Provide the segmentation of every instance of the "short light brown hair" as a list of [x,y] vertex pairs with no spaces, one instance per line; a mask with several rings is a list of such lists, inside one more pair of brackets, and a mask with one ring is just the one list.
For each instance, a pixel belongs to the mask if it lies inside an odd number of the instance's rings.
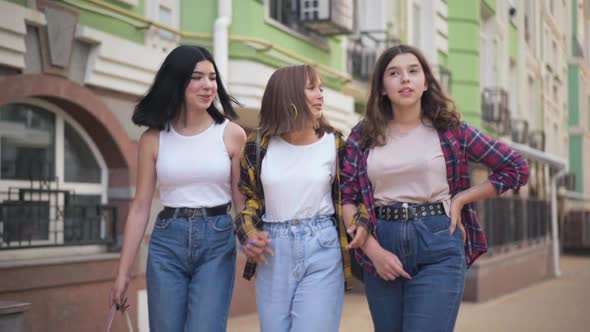
[[[262,98],[261,109],[259,116],[259,130],[266,135],[280,135],[291,131],[303,129],[312,121],[311,114],[305,94],[305,90],[307,81],[314,84],[320,79],[313,67],[306,65],[295,65],[278,69],[271,76],[267,84]],[[324,132],[331,132],[333,129],[322,114],[319,120],[319,127],[315,129],[319,136],[322,136]]]

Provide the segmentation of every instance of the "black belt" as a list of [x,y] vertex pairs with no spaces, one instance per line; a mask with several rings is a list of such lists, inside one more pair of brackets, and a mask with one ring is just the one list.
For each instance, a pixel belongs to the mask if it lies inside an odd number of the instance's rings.
[[227,214],[230,207],[230,203],[226,203],[218,206],[205,208],[195,208],[179,207],[181,208],[166,207],[160,212],[158,216],[162,219],[177,218],[189,218],[198,217],[215,216]]
[[430,216],[445,215],[444,207],[442,203],[429,203],[421,204],[403,203],[400,205],[394,205],[379,207],[376,208],[376,215],[378,219],[389,221],[404,221],[416,219]]

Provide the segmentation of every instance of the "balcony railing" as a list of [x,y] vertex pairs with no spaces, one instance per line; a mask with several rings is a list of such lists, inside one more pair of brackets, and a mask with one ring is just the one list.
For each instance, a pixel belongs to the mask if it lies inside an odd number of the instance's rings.
[[391,47],[402,43],[399,39],[392,36],[385,30],[358,30],[355,35],[348,38],[347,55],[347,72],[356,80],[364,82],[369,80],[380,52],[385,48]]
[[529,145],[533,148],[538,149],[544,151],[545,149],[545,132],[542,130],[534,130],[530,132],[529,137]]
[[527,120],[521,119],[512,119],[511,137],[514,142],[522,144],[528,144],[529,140],[529,124]]
[[511,113],[508,107],[508,92],[502,88],[494,87],[485,88],[482,92],[482,119],[485,126],[490,127],[495,130],[497,135],[511,135]]
[[548,238],[550,231],[551,214],[549,201],[537,199],[525,199],[511,197],[507,198],[493,198],[482,201],[478,203],[479,216],[487,238],[490,252],[497,252],[509,247],[541,242]]
[[358,44],[354,44],[349,47],[347,53],[348,61],[347,66],[348,71],[353,79],[360,81],[365,82],[369,80],[373,70],[375,63],[377,59],[377,54],[375,48],[365,48]]
[[44,184],[23,188],[10,188],[8,192],[0,193],[0,250],[6,249],[101,244],[115,244],[117,240],[117,210],[116,206],[90,203],[78,198],[73,192],[62,190]]

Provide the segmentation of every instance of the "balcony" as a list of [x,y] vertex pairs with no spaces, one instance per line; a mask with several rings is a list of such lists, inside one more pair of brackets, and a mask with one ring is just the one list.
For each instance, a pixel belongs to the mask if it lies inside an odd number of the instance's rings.
[[534,130],[529,133],[529,137],[528,144],[533,148],[543,151],[545,150],[545,132],[542,130]]
[[398,45],[402,42],[398,39],[389,35],[386,30],[360,30],[355,35],[348,38],[347,53],[347,71],[355,80],[363,82],[369,81],[377,59],[383,49]]
[[511,132],[511,137],[512,141],[517,143],[524,144],[528,144],[530,136],[529,131],[529,124],[527,120],[521,119],[512,119]]
[[347,55],[347,70],[353,79],[363,82],[369,81],[377,58],[377,53],[375,48],[364,48],[361,44],[355,43],[348,46]]
[[508,107],[508,92],[502,88],[494,87],[485,88],[482,92],[482,115],[483,125],[491,129],[493,129],[498,136],[512,135],[511,113]]
[[349,34],[353,31],[354,25],[354,5],[353,0],[299,0],[299,19],[305,27],[321,35],[326,36],[344,34]]

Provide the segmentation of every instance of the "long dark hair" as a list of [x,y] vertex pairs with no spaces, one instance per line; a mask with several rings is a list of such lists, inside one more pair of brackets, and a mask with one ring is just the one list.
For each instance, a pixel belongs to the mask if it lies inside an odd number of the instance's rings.
[[[315,84],[320,79],[317,73],[310,65],[294,65],[278,69],[272,74],[267,84],[262,98],[261,109],[259,116],[259,129],[263,134],[270,135],[278,135],[295,130],[303,129],[311,120],[311,114],[305,94],[305,87],[308,79],[310,83]],[[317,136],[322,136],[324,132],[333,132],[333,127],[328,122],[322,113],[316,130]]]
[[384,95],[383,76],[388,65],[397,55],[410,53],[414,55],[418,60],[423,70],[428,89],[423,94],[421,98],[422,116],[430,121],[436,130],[441,131],[454,127],[460,124],[460,115],[456,110],[455,102],[451,98],[445,94],[436,78],[434,76],[431,68],[421,51],[414,47],[402,44],[388,49],[383,52],[379,58],[376,64],[372,75],[370,93],[366,108],[366,113],[361,125],[361,130],[363,134],[362,143],[372,147],[384,145],[386,140],[386,129],[389,121],[392,120],[394,115],[391,103],[388,96]]
[[169,129],[170,122],[186,109],[185,104],[185,91],[191,79],[192,73],[197,63],[204,60],[210,61],[213,65],[216,73],[217,95],[224,112],[223,114],[215,107],[214,103],[206,110],[216,123],[222,123],[226,118],[233,119],[237,118],[237,114],[233,108],[232,103],[240,105],[238,101],[228,94],[222,83],[215,61],[208,50],[199,46],[180,45],[170,52],[159,69],[151,86],[146,95],[136,105],[132,118],[133,124],[161,130]]

